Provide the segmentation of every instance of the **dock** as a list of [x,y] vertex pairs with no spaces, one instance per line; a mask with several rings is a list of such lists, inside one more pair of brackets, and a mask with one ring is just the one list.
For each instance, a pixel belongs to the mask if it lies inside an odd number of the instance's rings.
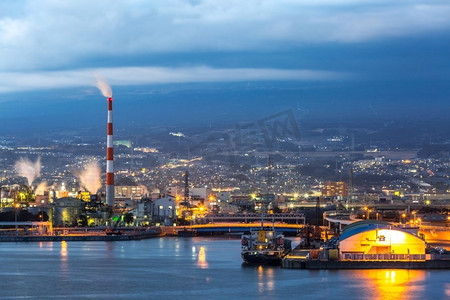
[[282,259],[282,267],[288,269],[450,269],[450,259],[442,260],[409,261],[336,261],[306,260],[295,258],[290,258],[289,256]]
[[340,257],[337,249],[301,249],[297,247],[292,250],[282,261],[282,267],[289,269],[450,269],[450,254],[416,254],[412,255],[404,254],[373,254],[365,255],[361,254],[355,255],[354,259],[345,259]]
[[35,232],[30,232],[29,234],[21,232],[20,234],[6,234],[0,235],[0,242],[48,242],[71,241],[119,241],[140,240],[164,236],[166,234],[159,228],[150,228],[135,230],[128,229],[120,230],[113,234],[106,234],[104,230],[99,230],[97,229],[93,230],[74,228],[71,229],[55,230],[50,234],[38,234]]

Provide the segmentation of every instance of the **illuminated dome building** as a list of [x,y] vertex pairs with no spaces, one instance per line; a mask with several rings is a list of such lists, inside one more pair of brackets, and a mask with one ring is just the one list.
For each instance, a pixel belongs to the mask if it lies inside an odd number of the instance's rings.
[[339,246],[341,258],[345,260],[403,260],[420,260],[424,259],[426,245],[425,241],[418,236],[402,228],[397,227],[387,222],[375,220],[368,220],[353,223],[347,226],[343,231],[339,240]]

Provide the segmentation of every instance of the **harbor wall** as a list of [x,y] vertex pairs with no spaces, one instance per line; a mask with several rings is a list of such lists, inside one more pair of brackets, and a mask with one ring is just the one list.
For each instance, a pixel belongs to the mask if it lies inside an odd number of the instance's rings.
[[309,260],[303,260],[292,258],[285,258],[282,262],[282,267],[289,269],[450,269],[450,260],[438,260],[416,261],[331,261]]
[[117,241],[138,240],[152,238],[164,235],[158,232],[157,232],[152,233],[137,234],[119,235],[71,235],[63,236],[65,235],[51,236],[38,235],[34,236],[0,236],[0,242],[49,242],[56,241],[54,242],[63,241]]

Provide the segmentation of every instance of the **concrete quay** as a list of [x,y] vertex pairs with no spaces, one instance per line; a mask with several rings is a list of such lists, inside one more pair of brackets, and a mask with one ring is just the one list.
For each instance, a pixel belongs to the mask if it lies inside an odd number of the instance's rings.
[[282,267],[289,269],[450,269],[450,259],[438,260],[414,261],[336,261],[306,260],[286,257],[282,261]]
[[57,234],[51,235],[0,235],[0,242],[37,242],[80,241],[118,241],[139,240],[153,238],[158,237],[166,235],[159,230],[146,230],[144,231],[140,231],[134,232],[130,231],[119,234],[112,234],[110,235],[102,233],[92,233],[92,232],[84,234],[80,233]]

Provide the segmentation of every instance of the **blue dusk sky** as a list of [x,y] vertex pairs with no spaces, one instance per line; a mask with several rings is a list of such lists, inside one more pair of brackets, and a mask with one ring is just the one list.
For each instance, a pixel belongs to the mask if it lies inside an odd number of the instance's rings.
[[1,0],[0,6],[0,118],[3,133],[16,130],[45,130],[97,126],[105,121],[105,101],[94,85],[96,73],[111,83],[114,92],[116,121],[120,124],[137,124],[143,126],[234,123],[263,117],[272,112],[292,109],[303,112],[304,119],[320,117],[342,119],[374,117],[391,119],[414,118],[445,119],[449,112],[450,78],[450,2],[437,0],[374,1],[332,0],[189,0],[171,0],[157,1],[139,0],[15,1]]

